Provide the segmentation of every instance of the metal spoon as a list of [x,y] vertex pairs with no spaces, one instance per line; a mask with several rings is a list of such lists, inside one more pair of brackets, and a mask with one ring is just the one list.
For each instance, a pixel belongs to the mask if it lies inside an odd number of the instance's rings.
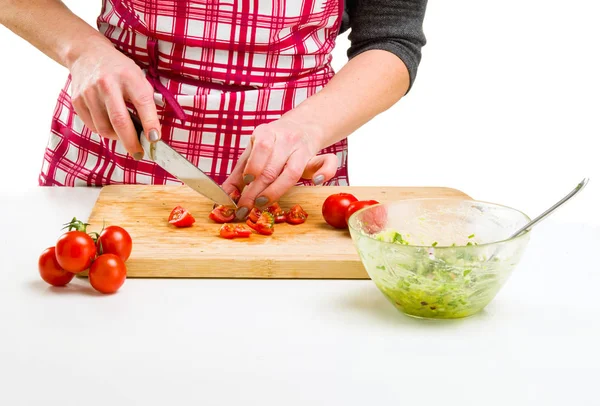
[[[559,201],[547,210],[524,226],[509,237],[508,239],[512,239],[518,236],[524,232],[529,230],[535,225],[545,218],[553,212],[559,207],[569,200],[577,194],[588,184],[589,178],[584,178],[572,191]],[[493,259],[496,255],[495,253],[487,260],[489,261]]]

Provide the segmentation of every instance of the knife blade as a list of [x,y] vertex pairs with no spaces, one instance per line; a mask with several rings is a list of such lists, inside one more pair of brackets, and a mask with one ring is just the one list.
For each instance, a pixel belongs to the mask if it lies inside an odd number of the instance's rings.
[[163,141],[160,140],[155,143],[150,143],[144,133],[140,120],[131,113],[131,117],[137,132],[142,147],[146,155],[146,158],[154,162],[192,189],[217,204],[237,208],[237,205],[225,191],[206,174]]

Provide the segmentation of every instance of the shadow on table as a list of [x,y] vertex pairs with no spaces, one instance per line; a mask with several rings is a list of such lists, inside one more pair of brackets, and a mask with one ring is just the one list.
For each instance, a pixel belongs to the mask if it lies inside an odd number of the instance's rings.
[[88,282],[84,283],[76,278],[74,278],[68,285],[61,287],[52,286],[46,283],[42,280],[33,280],[28,282],[29,288],[43,294],[50,294],[54,295],[58,294],[92,296],[107,296],[95,290]]
[[348,310],[354,311],[358,311],[370,317],[374,317],[387,324],[419,326],[434,328],[456,326],[476,320],[488,319],[491,316],[484,310],[472,316],[466,318],[445,320],[423,319],[414,318],[406,315],[395,308],[377,289],[372,286],[364,286],[352,291],[340,299],[341,299],[340,305]]

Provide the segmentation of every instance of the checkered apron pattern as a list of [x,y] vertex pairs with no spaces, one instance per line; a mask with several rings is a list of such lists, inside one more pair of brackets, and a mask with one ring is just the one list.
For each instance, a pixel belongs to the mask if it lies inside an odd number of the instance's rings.
[[[220,184],[226,180],[249,141],[255,126],[275,120],[324,87],[334,74],[330,64],[332,52],[341,22],[343,1],[337,0],[171,0],[105,0],[97,22],[99,30],[121,51],[141,67],[155,90],[155,99],[162,128],[162,139]],[[101,138],[84,125],[71,104],[69,77],[58,98],[51,126],[51,131],[38,183],[45,186],[101,186],[111,184],[181,184],[178,180],[149,160],[135,161],[118,142]],[[347,185],[347,141],[343,140],[325,149],[320,153],[335,153],[338,158],[338,170],[330,185]],[[311,184],[302,180],[298,184]]]

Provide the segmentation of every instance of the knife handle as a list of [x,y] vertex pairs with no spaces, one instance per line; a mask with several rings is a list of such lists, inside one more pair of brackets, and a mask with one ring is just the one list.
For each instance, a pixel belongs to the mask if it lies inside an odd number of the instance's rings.
[[134,114],[130,112],[130,116],[137,133],[138,137],[138,139],[139,141],[141,136],[142,138],[143,128],[141,121],[134,115]]

